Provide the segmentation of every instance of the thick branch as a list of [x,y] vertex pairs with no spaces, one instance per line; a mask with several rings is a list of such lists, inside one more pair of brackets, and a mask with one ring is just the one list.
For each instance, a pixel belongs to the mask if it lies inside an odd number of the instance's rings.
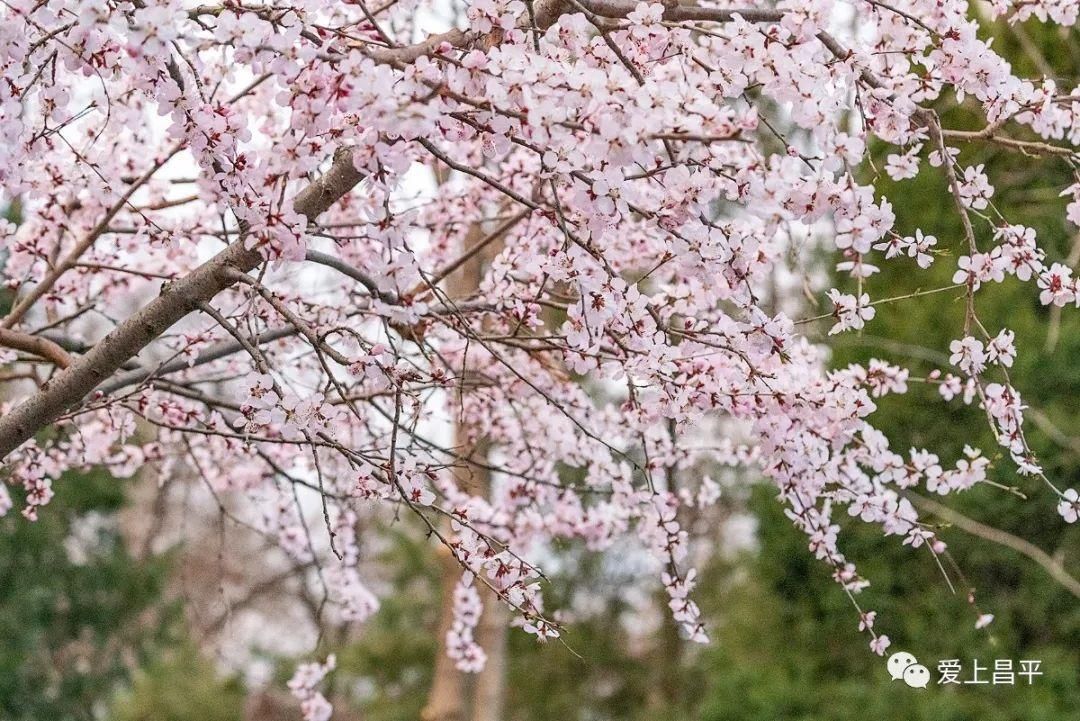
[[[262,256],[256,251],[245,247],[243,240],[239,240],[180,280],[163,285],[160,295],[122,323],[77,361],[0,420],[0,460],[70,408],[78,404],[99,385],[174,324],[236,282],[234,273],[250,271],[262,262]],[[352,189],[363,178],[353,164],[351,151],[344,150],[337,152],[332,166],[324,176],[304,189],[294,201],[294,209],[311,220],[315,218]]]
[[[737,14],[749,23],[762,23],[779,22],[783,17],[786,11],[747,8],[735,9],[701,7],[692,5],[672,4],[665,3],[666,7],[662,18],[671,21],[697,21],[727,23],[732,21]],[[581,4],[594,14],[609,18],[625,18],[637,8],[638,0],[579,0]]]
[[61,346],[46,338],[19,332],[0,327],[0,346],[23,351],[50,361],[60,368],[67,368],[71,363],[71,356]]
[[355,267],[329,254],[313,250],[307,250],[305,260],[329,267],[359,282],[367,288],[370,293],[387,303],[396,303],[397,299],[394,294],[381,291],[374,279]]

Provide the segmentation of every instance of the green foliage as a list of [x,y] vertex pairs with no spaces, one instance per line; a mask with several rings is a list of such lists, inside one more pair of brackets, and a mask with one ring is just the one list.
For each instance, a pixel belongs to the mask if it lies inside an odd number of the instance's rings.
[[123,502],[123,483],[102,473],[68,474],[55,484],[56,496],[37,522],[30,523],[14,511],[0,520],[0,683],[0,716],[8,721],[75,720],[95,718],[116,687],[128,677],[130,669],[166,638],[171,615],[156,605],[166,577],[167,559],[136,560],[126,551],[110,518]]
[[[699,711],[685,718],[749,721],[781,719],[788,721],[858,721],[869,718],[885,721],[1042,720],[1073,718],[1080,711],[1076,673],[1080,618],[1075,601],[1028,561],[980,541],[948,533],[957,562],[978,589],[982,605],[999,616],[988,629],[977,630],[963,588],[951,594],[929,554],[899,548],[896,539],[885,539],[871,530],[854,530],[844,546],[874,584],[859,600],[879,611],[878,630],[891,635],[895,650],[909,650],[933,671],[930,687],[918,691],[890,678],[883,661],[869,653],[866,636],[857,631],[857,617],[847,598],[829,578],[825,567],[808,555],[804,537],[792,529],[767,488],[759,488],[752,504],[761,524],[760,552],[741,563],[712,567],[701,585],[723,591],[705,596],[706,614],[720,621],[702,661],[709,682]],[[975,658],[985,667],[997,659],[1041,659],[1044,675],[1029,686],[1022,679],[1017,686],[938,686],[937,660],[961,658],[967,678]],[[987,579],[973,580],[985,570]]]
[[245,695],[243,686],[238,678],[220,678],[212,666],[202,659],[191,645],[184,645],[177,652],[166,654],[154,660],[136,673],[132,687],[118,697],[110,717],[111,721],[234,721],[241,718]]
[[338,666],[331,679],[335,693],[344,695],[353,706],[363,711],[363,717],[369,721],[414,721],[418,718],[431,682],[436,650],[435,630],[438,624],[439,592],[439,572],[429,544],[403,533],[396,533],[391,536],[392,543],[381,557],[393,574],[390,583],[395,592],[382,596],[379,614],[364,626],[359,641],[342,645],[337,651]]

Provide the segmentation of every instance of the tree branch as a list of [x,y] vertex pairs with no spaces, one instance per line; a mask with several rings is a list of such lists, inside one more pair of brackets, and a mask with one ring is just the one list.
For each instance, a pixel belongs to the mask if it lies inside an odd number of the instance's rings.
[[380,290],[375,280],[359,269],[332,255],[314,250],[308,250],[305,257],[307,261],[326,266],[338,271],[342,274],[359,282],[374,296],[378,297],[386,303],[398,303],[396,296],[392,293],[388,293]]
[[[160,295],[119,325],[87,353],[0,420],[0,460],[66,411],[79,403],[100,384],[174,324],[236,282],[234,271],[248,272],[264,260],[258,251],[246,248],[243,237],[186,276],[172,283],[163,284]],[[303,190],[294,201],[294,209],[312,221],[363,179],[353,163],[351,149],[341,149],[336,153],[331,167],[326,174]]]
[[71,364],[72,359],[68,352],[59,345],[46,338],[15,331],[0,327],[0,346],[23,351],[50,361],[63,370]]
[[[779,22],[787,11],[746,8],[740,9],[713,8],[676,4],[667,5],[662,18],[671,21],[697,21],[725,23],[730,22],[738,15],[750,23],[762,23]],[[634,0],[579,0],[580,4],[596,15],[609,18],[625,18],[637,8],[638,2]]]
[[[146,380],[164,376],[218,360],[244,350],[242,345],[234,340],[215,343],[199,354],[193,362],[183,358],[178,358],[162,364],[157,367],[139,367],[115,376],[97,388],[101,394],[108,395],[129,386],[138,384]],[[264,332],[252,339],[252,343],[257,346],[299,334],[299,330],[291,326],[287,326]]]
[[922,507],[963,531],[975,536],[1012,549],[1033,560],[1045,570],[1051,577],[1075,596],[1080,599],[1080,581],[1071,576],[1061,564],[1046,552],[1028,541],[1000,529],[988,526],[965,516],[954,510],[929,498],[910,492],[907,494],[915,504]]

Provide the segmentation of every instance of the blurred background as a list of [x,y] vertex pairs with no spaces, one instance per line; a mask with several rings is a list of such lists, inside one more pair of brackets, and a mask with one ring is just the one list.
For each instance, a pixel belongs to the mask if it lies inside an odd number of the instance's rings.
[[[493,614],[479,630],[490,661],[481,675],[461,676],[435,647],[449,591],[457,576],[419,526],[403,519],[360,534],[366,576],[377,580],[382,609],[363,626],[335,620],[305,577],[312,572],[266,550],[263,539],[228,521],[229,498],[209,498],[196,475],[161,478],[149,471],[124,481],[91,472],[55,483],[57,496],[35,524],[12,512],[0,520],[0,720],[218,721],[299,718],[298,707],[284,687],[298,660],[335,653],[338,662],[326,685],[338,719],[460,721],[586,721],[616,719],[961,721],[1063,721],[1080,717],[1080,526],[1066,526],[1036,480],[1018,478],[1006,458],[995,464],[994,480],[1028,495],[1028,501],[986,484],[947,500],[948,510],[914,496],[922,514],[940,524],[953,591],[933,559],[856,522],[847,522],[845,552],[873,583],[860,600],[879,612],[876,629],[932,669],[933,682],[920,691],[890,680],[884,661],[869,652],[850,603],[779,509],[768,484],[726,468],[695,469],[718,480],[724,493],[716,507],[684,520],[698,545],[701,579],[696,593],[714,641],[705,647],[685,644],[666,615],[666,601],[657,582],[622,553],[594,553],[580,547],[553,548],[546,599],[567,627],[562,641],[540,645]],[[1080,310],[1040,307],[1034,287],[1011,280],[980,292],[980,315],[992,333],[1005,326],[1015,330],[1020,354],[1011,376],[1028,404],[1029,438],[1050,477],[1064,487],[1080,487]],[[864,333],[830,339],[833,367],[878,358],[908,366],[916,377],[948,365],[944,352],[962,324],[962,302],[944,293],[881,306]],[[962,147],[962,164],[985,163],[996,186],[995,202],[1009,220],[1034,227],[1049,257],[1080,261],[1080,241],[1055,190],[1073,183],[1067,164],[1053,160],[1019,164],[999,147]],[[996,447],[979,409],[941,401],[935,387],[912,382],[909,394],[884,399],[875,421],[895,447],[926,446],[952,459],[979,428],[984,450]],[[933,271],[918,273],[923,288],[949,285],[961,230],[940,175],[930,170],[896,185],[882,175],[875,180],[893,202],[901,235],[919,228],[940,238]],[[1075,30],[997,24],[995,48],[1027,75],[1048,74],[1068,88],[1077,83],[1080,55]],[[1014,685],[938,685],[936,663],[960,658],[968,678],[972,661],[1039,659],[1043,675]],[[914,292],[909,263],[887,264],[869,281],[877,299]],[[947,124],[977,130],[982,122],[962,109],[947,110]],[[820,270],[836,262],[810,248],[801,261]],[[882,169],[888,150],[871,148],[875,167]],[[824,281],[845,289],[854,281],[839,276]],[[823,342],[829,323],[807,330]],[[994,614],[992,624],[976,629],[981,614]],[[1069,48],[1067,54],[1043,54],[1042,47]],[[804,300],[805,315],[816,315],[812,299]]]

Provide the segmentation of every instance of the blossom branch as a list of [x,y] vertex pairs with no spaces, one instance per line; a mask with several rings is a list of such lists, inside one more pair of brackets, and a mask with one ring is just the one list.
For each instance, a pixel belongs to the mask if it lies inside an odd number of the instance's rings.
[[[182,318],[236,282],[233,271],[248,272],[263,261],[259,251],[247,248],[243,241],[237,241],[183,278],[172,283],[163,284],[159,297],[128,318],[83,356],[51,381],[49,385],[21,403],[0,420],[0,460],[66,410],[77,404],[125,363]],[[312,220],[356,186],[362,178],[353,163],[351,150],[345,149],[338,153],[326,174],[303,190],[294,201],[296,212]]]

